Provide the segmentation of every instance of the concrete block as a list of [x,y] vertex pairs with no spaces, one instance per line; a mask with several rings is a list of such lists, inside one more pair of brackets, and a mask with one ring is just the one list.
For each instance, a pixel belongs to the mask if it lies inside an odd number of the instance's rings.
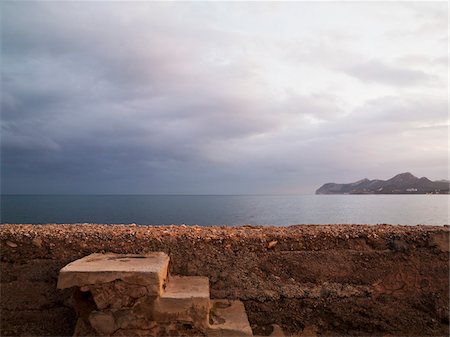
[[164,284],[167,277],[169,258],[165,253],[157,252],[142,254],[115,254],[113,253],[101,254],[96,253],[70,263],[60,270],[58,282],[58,288],[62,289],[76,286],[81,287],[112,282],[118,280],[134,285],[138,285],[145,286],[150,295],[160,295],[163,291]]
[[234,337],[253,336],[253,335],[243,303],[241,301],[221,300],[212,300],[211,302],[210,319],[209,317],[210,324],[207,333],[208,336],[213,337]]
[[191,276],[189,277],[174,276],[169,279],[165,292],[158,298],[154,301],[154,320],[160,322],[179,322],[188,323],[197,328],[206,329],[208,325],[208,319],[210,295],[209,286],[209,279],[206,277]]

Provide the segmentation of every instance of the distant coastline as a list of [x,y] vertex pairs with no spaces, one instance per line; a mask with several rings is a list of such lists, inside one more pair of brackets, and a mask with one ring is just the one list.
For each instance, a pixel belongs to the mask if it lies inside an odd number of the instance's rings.
[[419,178],[408,172],[399,174],[388,180],[370,180],[366,178],[356,182],[340,184],[336,183],[326,183],[316,190],[316,194],[449,194],[449,188],[450,184],[448,180],[444,180],[432,181],[425,177]]

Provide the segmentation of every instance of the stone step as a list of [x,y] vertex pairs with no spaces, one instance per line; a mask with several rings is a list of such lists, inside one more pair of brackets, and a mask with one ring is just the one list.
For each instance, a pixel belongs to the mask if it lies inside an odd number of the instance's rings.
[[163,293],[169,262],[169,256],[161,252],[153,252],[155,253],[137,254],[117,254],[111,253],[101,254],[95,253],[70,263],[61,269],[59,276],[57,287],[60,289],[73,287],[88,288],[93,285],[109,283],[119,280],[131,285],[145,287],[149,296],[158,296]]
[[206,329],[208,325],[208,318],[210,303],[209,279],[207,277],[191,276],[171,276],[168,281],[164,292],[154,301],[153,319],[158,322],[180,322],[189,324],[198,329]]
[[209,321],[209,326],[207,332],[207,336],[214,337],[234,337],[253,336],[244,305],[241,301],[223,300],[212,300],[211,305]]

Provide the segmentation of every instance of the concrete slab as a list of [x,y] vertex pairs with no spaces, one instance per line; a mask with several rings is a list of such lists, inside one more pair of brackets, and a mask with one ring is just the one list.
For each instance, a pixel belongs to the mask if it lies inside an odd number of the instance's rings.
[[209,279],[206,277],[189,276],[184,277],[180,276],[173,276],[168,280],[165,292],[160,297],[155,300],[154,305],[154,320],[160,322],[179,322],[191,324],[194,327],[201,329],[206,329],[208,325],[209,302],[210,300]]
[[164,284],[167,277],[169,258],[165,253],[157,252],[152,253],[140,254],[116,254],[112,253],[102,254],[95,253],[70,263],[61,269],[57,286],[59,289],[68,288],[76,286],[81,287],[94,284],[99,284],[112,282],[118,280],[135,285],[141,285],[147,288],[149,295],[160,295],[163,291]]
[[215,337],[232,337],[253,336],[244,305],[241,301],[223,300],[211,300],[210,320],[209,318],[210,324],[207,333],[208,336]]
[[177,299],[200,298],[209,298],[210,294],[209,287],[209,281],[208,277],[194,276],[171,276],[166,286],[165,292],[161,294],[161,298],[168,299]]

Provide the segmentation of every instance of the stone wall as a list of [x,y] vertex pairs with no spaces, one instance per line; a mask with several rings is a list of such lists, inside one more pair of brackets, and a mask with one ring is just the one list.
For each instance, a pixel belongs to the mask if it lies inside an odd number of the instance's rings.
[[75,316],[71,306],[70,290],[56,290],[58,270],[70,262],[94,252],[138,253],[162,251],[171,256],[170,273],[181,275],[209,276],[212,298],[240,299],[244,302],[249,319],[255,334],[269,334],[272,322],[280,325],[286,332],[301,335],[384,335],[402,336],[421,335],[446,336],[449,332],[449,227],[370,225],[293,226],[280,228],[270,227],[215,227],[104,225],[0,225],[1,259],[1,335],[70,336],[74,330]]

